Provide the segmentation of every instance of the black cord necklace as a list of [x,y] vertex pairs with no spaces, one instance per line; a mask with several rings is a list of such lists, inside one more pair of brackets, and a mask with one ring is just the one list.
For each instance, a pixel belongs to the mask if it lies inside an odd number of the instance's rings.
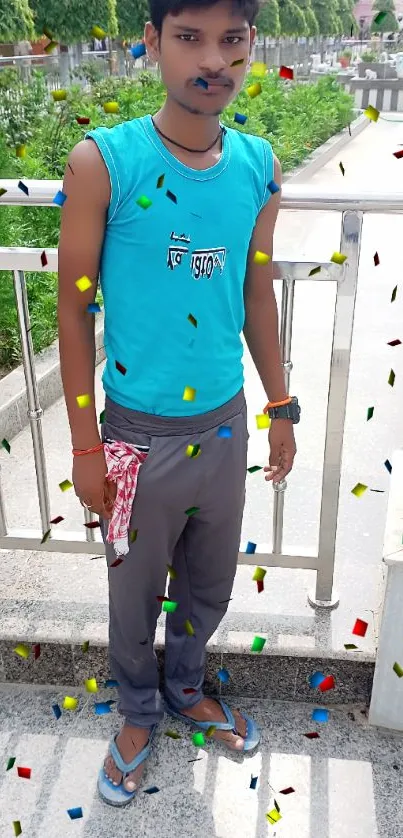
[[213,143],[206,149],[202,150],[191,149],[184,146],[166,136],[158,127],[155,123],[153,117],[151,117],[152,122],[154,127],[160,135],[171,143],[189,152],[198,153],[205,153],[211,149],[212,149],[222,134],[226,133],[226,130],[224,127],[220,127],[220,131]]

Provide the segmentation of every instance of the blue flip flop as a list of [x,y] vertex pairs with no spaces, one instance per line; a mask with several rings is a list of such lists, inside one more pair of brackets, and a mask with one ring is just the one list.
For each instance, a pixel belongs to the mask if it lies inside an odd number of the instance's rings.
[[[213,725],[219,730],[227,730],[239,735],[236,727],[236,723],[233,714],[228,706],[222,699],[218,698],[213,699],[219,703],[226,717],[227,722],[196,721],[174,709],[165,698],[165,705],[167,713],[171,716],[180,720],[186,724],[189,724],[201,730],[206,730]],[[235,751],[240,753],[252,751],[256,748],[260,741],[260,731],[255,721],[244,713],[241,714],[247,724],[246,736],[242,751]]]
[[103,801],[113,806],[120,807],[126,806],[131,802],[137,793],[137,788],[132,792],[126,791],[123,785],[123,780],[126,775],[136,769],[149,755],[157,726],[155,723],[151,729],[149,739],[146,745],[142,750],[129,764],[123,760],[116,743],[117,733],[114,737],[109,746],[109,752],[113,759],[117,767],[123,774],[122,781],[119,786],[113,785],[112,781],[106,777],[103,765],[99,772],[97,785],[99,794]]

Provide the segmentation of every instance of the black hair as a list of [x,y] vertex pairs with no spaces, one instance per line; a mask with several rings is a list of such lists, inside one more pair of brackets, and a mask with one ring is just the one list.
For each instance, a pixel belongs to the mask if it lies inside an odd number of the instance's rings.
[[[151,21],[160,36],[164,18],[169,14],[176,16],[186,9],[193,8],[208,8],[217,4],[221,0],[148,0],[149,4]],[[260,9],[260,0],[232,0],[233,11],[244,16],[250,26],[254,25],[257,16]]]

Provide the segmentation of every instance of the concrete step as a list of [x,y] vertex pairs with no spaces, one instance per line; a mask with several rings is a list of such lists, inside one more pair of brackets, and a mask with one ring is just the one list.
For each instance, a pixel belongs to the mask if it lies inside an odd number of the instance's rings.
[[[253,716],[261,728],[261,743],[252,755],[233,754],[211,739],[200,749],[192,743],[192,729],[166,716],[159,726],[137,798],[125,810],[113,809],[101,801],[97,794],[97,777],[110,741],[122,724],[113,703],[111,714],[96,716],[93,702],[115,697],[111,689],[90,697],[73,686],[39,687],[1,684],[0,689],[0,752],[4,769],[12,756],[17,761],[9,771],[3,770],[0,788],[0,836],[13,836],[13,822],[19,820],[23,837],[42,838],[46,836],[96,838],[127,838],[140,835],[144,838],[207,838],[291,838],[401,838],[403,810],[401,787],[403,757],[401,736],[369,727],[361,705],[331,708],[327,723],[318,724],[312,721],[312,704],[232,698],[231,705]],[[57,721],[51,705],[62,704],[66,694],[80,698],[76,712],[64,711]],[[280,808],[281,821],[270,825],[265,815],[275,809],[275,800]],[[17,766],[31,768],[30,780],[18,776]],[[72,821],[67,810],[82,808],[82,819]],[[182,736],[175,740],[164,734],[170,727]],[[303,734],[318,731],[318,739],[308,739]],[[256,789],[250,789],[251,777],[258,777]],[[159,789],[153,794],[144,793],[153,786]],[[282,794],[289,787],[295,791]]]

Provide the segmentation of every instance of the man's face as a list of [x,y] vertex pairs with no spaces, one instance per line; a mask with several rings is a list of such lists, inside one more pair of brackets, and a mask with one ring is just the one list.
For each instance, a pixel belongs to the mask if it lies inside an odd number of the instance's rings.
[[[219,115],[237,95],[243,84],[256,31],[255,27],[251,28],[241,15],[234,14],[230,0],[223,0],[212,7],[185,10],[178,16],[169,15],[164,19],[160,43],[151,22],[146,24],[144,35],[147,49],[152,59],[159,62],[163,82],[169,96],[188,112],[201,115]],[[208,89],[195,82],[199,77],[208,83]]]

